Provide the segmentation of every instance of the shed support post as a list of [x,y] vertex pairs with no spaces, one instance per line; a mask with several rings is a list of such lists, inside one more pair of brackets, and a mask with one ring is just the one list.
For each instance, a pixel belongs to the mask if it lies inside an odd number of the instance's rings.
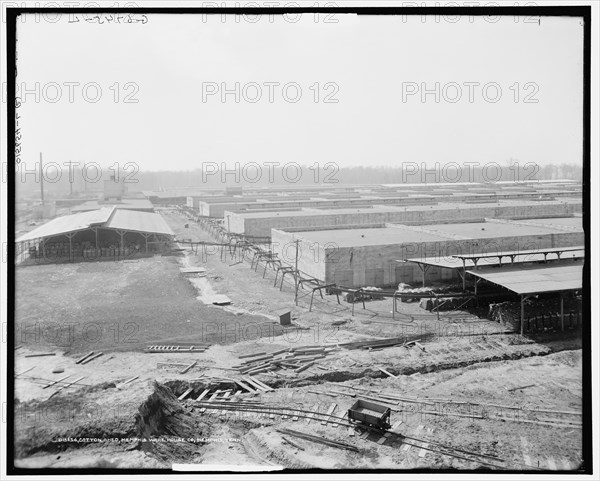
[[521,295],[521,307],[520,326],[520,330],[521,336],[523,336],[524,330],[524,326],[525,308],[524,303],[525,299],[525,295]]
[[564,293],[561,293],[560,302],[560,307],[561,325],[561,331],[564,331]]
[[75,233],[68,233],[66,235],[69,241],[69,262],[72,262],[73,260],[72,247],[72,239],[75,235]]
[[116,231],[120,238],[120,254],[118,255],[124,255],[124,237],[125,231],[119,230]]
[[425,287],[426,283],[426,274],[427,270],[431,266],[418,264],[422,272],[422,286]]
[[[145,241],[145,249],[146,255],[148,252],[148,238],[153,234],[144,233],[140,234],[144,237]],[[191,243],[191,245],[193,249],[193,245]]]

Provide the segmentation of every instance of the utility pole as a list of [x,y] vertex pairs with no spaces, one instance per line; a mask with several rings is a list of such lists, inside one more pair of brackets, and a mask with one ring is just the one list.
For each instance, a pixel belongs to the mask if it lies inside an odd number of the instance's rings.
[[299,245],[299,239],[296,239],[295,242],[296,251],[295,256],[295,304],[297,307],[298,303],[299,279],[298,265]]
[[41,196],[41,203],[44,204],[44,182],[43,173],[42,158],[42,154],[40,151],[40,176]]
[[70,197],[72,197],[73,193],[73,186],[72,167],[72,162],[73,161],[69,160],[69,177],[70,193]]

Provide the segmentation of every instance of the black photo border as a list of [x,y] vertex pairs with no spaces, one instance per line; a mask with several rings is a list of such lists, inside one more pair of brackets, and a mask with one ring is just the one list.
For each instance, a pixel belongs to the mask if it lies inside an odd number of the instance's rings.
[[15,202],[16,140],[15,136],[16,88],[15,76],[17,64],[16,51],[17,22],[19,15],[29,13],[59,14],[132,14],[229,15],[338,14],[414,16],[420,15],[509,16],[580,17],[583,21],[583,200],[583,224],[586,248],[583,276],[582,371],[583,376],[582,393],[582,448],[583,468],[577,471],[532,471],[514,470],[500,471],[485,469],[475,470],[422,469],[404,470],[376,469],[368,470],[288,469],[260,474],[349,474],[372,473],[417,474],[421,473],[448,474],[592,474],[592,388],[591,341],[591,239],[590,235],[591,205],[591,32],[591,6],[566,5],[562,6],[528,6],[506,7],[497,6],[469,7],[307,7],[243,8],[235,7],[207,8],[193,7],[77,8],[6,8],[7,97],[7,263],[7,319],[8,327],[6,376],[7,382],[7,440],[6,444],[7,474],[12,475],[181,475],[205,475],[259,474],[230,471],[202,472],[192,471],[186,472],[167,469],[46,468],[38,469],[15,467],[14,422],[14,380],[15,266],[13,261],[15,254]]

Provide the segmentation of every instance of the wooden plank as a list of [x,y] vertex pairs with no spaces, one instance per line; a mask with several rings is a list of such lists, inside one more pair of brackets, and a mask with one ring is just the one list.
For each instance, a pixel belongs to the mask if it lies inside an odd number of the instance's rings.
[[252,354],[239,355],[238,358],[241,358],[239,359],[254,357],[264,355],[267,353],[265,352],[260,352]]
[[181,267],[180,270],[183,273],[189,274],[196,273],[202,273],[206,272],[206,268],[200,267]]
[[185,367],[189,365],[186,363],[163,362],[162,362],[158,362],[157,364],[157,368],[168,367]]
[[[221,391],[218,390],[214,392],[208,400],[209,402],[214,400],[220,393]],[[202,407],[200,410],[201,413],[205,413],[207,410],[207,408],[206,407]]]
[[198,361],[194,361],[194,362],[187,366],[182,370],[178,373],[180,374],[184,374],[188,372],[191,369],[196,366],[197,362]]
[[246,384],[243,381],[239,380],[234,380],[235,383],[243,389],[253,394],[257,393],[257,391]]
[[59,386],[58,385],[57,392],[61,390],[69,387],[85,378],[85,376],[80,376],[82,377],[77,378],[74,380],[64,384],[65,385]]
[[264,373],[270,370],[272,368],[268,366],[266,366],[266,367],[258,369],[251,370],[246,372],[249,375],[254,375]]
[[55,392],[52,393],[49,398],[51,398],[63,389],[67,388],[76,383],[80,381],[86,377],[84,376],[82,376],[61,386],[58,386],[58,387]]
[[75,360],[75,364],[79,364],[86,359],[94,354],[94,351],[91,351],[91,352],[82,357],[76,361]]
[[305,451],[305,449],[298,445],[294,443],[288,439],[283,436],[282,435],[282,439],[287,443],[294,447],[303,451]]
[[294,372],[299,373],[307,369],[313,365],[316,362],[312,361],[299,367],[295,369],[294,368]]
[[32,370],[36,367],[38,366],[32,366],[34,367],[30,367],[30,368],[15,375],[15,378]]
[[388,376],[393,378],[397,378],[397,376],[392,374],[386,370],[380,367],[378,367],[378,369]]
[[312,412],[308,414],[308,416],[306,419],[307,424],[310,424],[311,421],[319,407],[319,403],[316,403],[312,408],[311,410]]
[[98,352],[87,359],[81,362],[82,366],[84,364],[86,364],[98,358],[103,355],[103,352]]
[[510,388],[505,388],[508,390],[506,391],[512,392],[518,390],[524,389],[537,386],[537,384],[529,384],[531,385],[527,385]]
[[327,425],[329,418],[333,413],[336,408],[337,404],[336,403],[332,403],[329,408],[327,414],[327,419],[321,421],[322,426],[323,425]]
[[196,400],[196,401],[200,401],[201,400],[209,393],[210,389],[205,389],[201,394]]
[[273,389],[263,384],[255,378],[254,378],[249,375],[250,376],[246,376],[242,377],[243,380],[251,386],[256,388],[258,392],[267,392]]
[[394,424],[391,428],[391,432],[393,432],[395,433],[396,431],[400,426],[403,422],[404,421],[400,420],[395,423]]
[[251,378],[254,382],[261,386],[265,389],[269,391],[274,391],[274,389],[269,386],[259,379]]
[[336,397],[336,395],[331,393],[316,391],[312,390],[308,390],[309,393],[320,395],[326,395],[332,397]]
[[183,394],[178,397],[178,400],[181,401],[185,399],[193,390],[193,388],[190,388],[183,393]]
[[242,365],[247,366],[249,366],[257,362],[267,360],[273,359],[271,358],[274,356],[270,355],[264,355],[266,356],[262,356],[255,359],[252,359],[245,361],[242,362]]
[[[219,390],[214,394],[216,394],[215,398],[212,400],[217,401],[221,401],[221,400],[227,393],[221,390]],[[209,411],[209,412],[215,414],[219,412],[219,410],[218,408],[214,408]]]
[[43,385],[43,389],[53,386],[62,381],[65,379],[69,378],[72,375],[67,375],[57,380],[51,382],[44,386]]
[[243,376],[242,378],[245,382],[254,387],[260,392],[267,392],[265,388],[256,383],[253,379],[248,376]]

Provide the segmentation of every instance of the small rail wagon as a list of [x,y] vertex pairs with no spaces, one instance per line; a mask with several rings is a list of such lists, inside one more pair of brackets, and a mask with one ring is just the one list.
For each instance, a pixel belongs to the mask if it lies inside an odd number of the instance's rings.
[[391,427],[390,422],[391,411],[388,407],[369,401],[358,399],[350,408],[347,414],[350,421],[373,427],[379,429],[386,430]]

